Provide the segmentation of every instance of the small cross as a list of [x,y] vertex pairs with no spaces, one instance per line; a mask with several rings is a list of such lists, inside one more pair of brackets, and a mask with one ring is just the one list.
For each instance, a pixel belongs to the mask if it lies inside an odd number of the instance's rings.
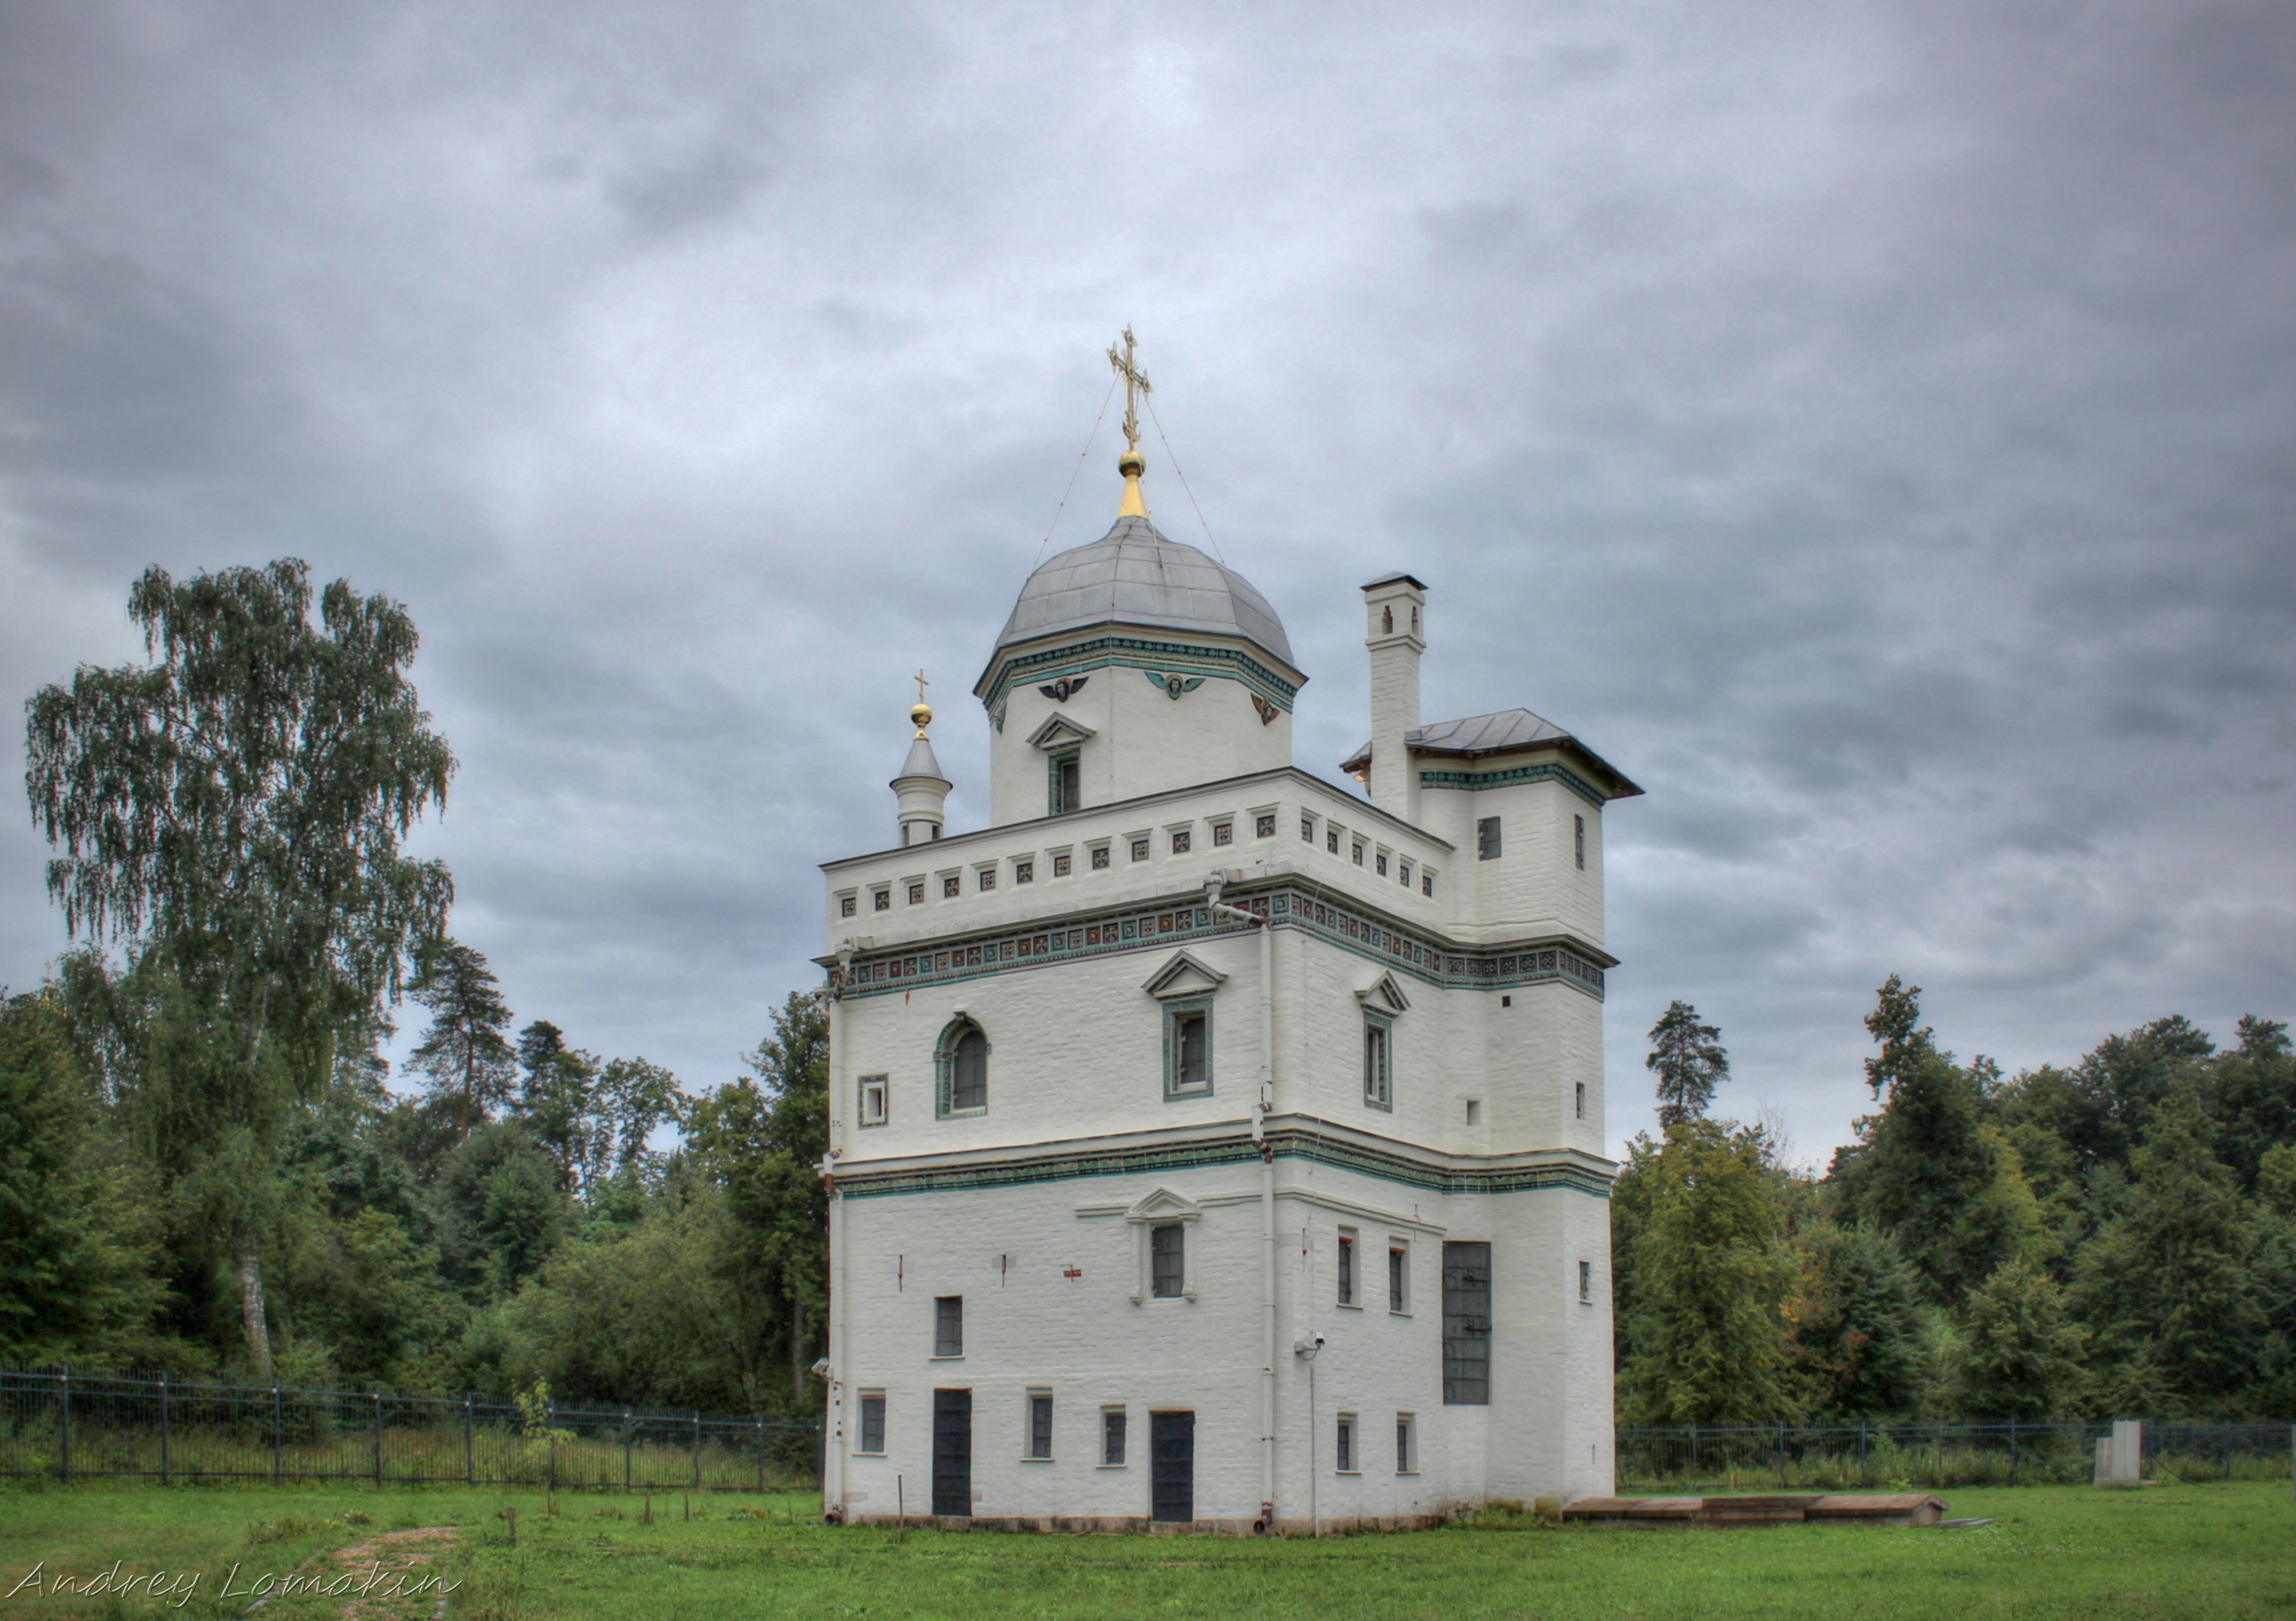
[[1134,358],[1136,341],[1128,324],[1122,334],[1123,349],[1121,354],[1112,345],[1108,352],[1112,367],[1126,382],[1127,410],[1122,427],[1130,451],[1136,451],[1141,439],[1136,415],[1136,402],[1138,396],[1153,392],[1148,377],[1137,368]]
[[926,702],[925,689],[929,685],[929,681],[922,667],[914,678],[918,687],[918,701],[921,704]]

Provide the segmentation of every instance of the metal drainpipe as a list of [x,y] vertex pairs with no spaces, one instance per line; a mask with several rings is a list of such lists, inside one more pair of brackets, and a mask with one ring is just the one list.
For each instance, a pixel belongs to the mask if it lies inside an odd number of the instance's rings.
[[1275,1530],[1275,1365],[1277,1340],[1275,1200],[1272,1148],[1267,1143],[1265,1125],[1274,1103],[1272,914],[1265,916],[1220,901],[1226,879],[1217,874],[1207,882],[1207,905],[1215,913],[1242,919],[1256,926],[1259,940],[1261,1066],[1259,1092],[1253,1109],[1250,1135],[1260,1154],[1262,1309],[1261,1442],[1262,1525],[1271,1535]]
[[842,1110],[847,1100],[847,1061],[843,999],[856,948],[849,938],[837,947],[838,970],[826,995],[831,1050],[828,1149],[821,1168],[828,1197],[830,1269],[832,1293],[826,1327],[828,1370],[824,1430],[823,1504],[825,1517],[843,1520],[848,1437],[843,1424],[842,1398],[845,1391],[842,1360],[845,1352],[846,1241],[841,1200],[835,1189],[834,1167],[845,1147]]

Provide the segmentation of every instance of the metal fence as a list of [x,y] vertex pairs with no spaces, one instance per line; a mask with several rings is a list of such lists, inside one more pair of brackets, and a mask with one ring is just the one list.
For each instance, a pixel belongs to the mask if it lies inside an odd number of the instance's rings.
[[821,1428],[807,1421],[539,1403],[197,1383],[59,1370],[0,1370],[0,1477],[140,1477],[158,1480],[323,1479],[635,1490],[761,1490],[816,1483],[821,1454]]
[[[1722,1489],[1891,1490],[1993,1485],[2086,1483],[2094,1477],[2096,1441],[2112,1431],[2110,1423],[2071,1421],[2059,1423],[1945,1424],[1862,1424],[1825,1427],[1619,1428],[1615,1474],[1620,1491],[1652,1494]],[[2296,1429],[2287,1423],[2145,1423],[2144,1429],[2144,1477],[2169,1480],[2289,1479],[2296,1461]]]

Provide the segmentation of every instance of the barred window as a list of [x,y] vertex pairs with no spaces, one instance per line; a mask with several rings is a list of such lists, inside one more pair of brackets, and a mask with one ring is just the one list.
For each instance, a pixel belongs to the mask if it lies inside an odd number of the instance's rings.
[[1104,1467],[1122,1467],[1126,1462],[1126,1409],[1119,1407],[1106,1407],[1103,1410],[1101,1464]]
[[864,1453],[882,1454],[885,1450],[884,1427],[885,1412],[885,1395],[882,1392],[863,1392],[860,1398],[860,1413],[858,1451]]
[[1356,1304],[1356,1237],[1352,1231],[1342,1230],[1338,1239],[1337,1265],[1337,1304],[1343,1305]]
[[1185,1286],[1185,1227],[1181,1222],[1157,1223],[1151,1228],[1151,1295],[1157,1298],[1177,1298],[1183,1296]]
[[986,1061],[988,1047],[984,1034],[976,1025],[964,1030],[956,1040],[951,1050],[949,1107],[954,1112],[987,1107]]
[[1480,860],[1500,860],[1502,847],[1501,818],[1490,817],[1478,819],[1477,826],[1478,856]]
[[1335,1443],[1335,1468],[1339,1473],[1355,1473],[1357,1468],[1355,1453],[1356,1414],[1341,1412],[1337,1419]]
[[958,1357],[963,1355],[963,1296],[941,1296],[935,1299],[935,1326],[934,1355],[938,1357]]
[[1029,1422],[1028,1458],[1045,1461],[1053,1458],[1053,1396],[1049,1391],[1030,1392],[1029,1399]]
[[1492,1297],[1490,1244],[1480,1241],[1453,1241],[1443,1244],[1443,1386],[1445,1404],[1488,1405],[1490,1326]]

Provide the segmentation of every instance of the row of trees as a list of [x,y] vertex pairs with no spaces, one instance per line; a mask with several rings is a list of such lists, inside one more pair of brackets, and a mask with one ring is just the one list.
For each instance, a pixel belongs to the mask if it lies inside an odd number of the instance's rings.
[[[443,802],[455,761],[406,679],[417,637],[402,608],[335,581],[315,600],[304,565],[291,560],[176,582],[154,568],[130,595],[151,661],[45,688],[29,704],[29,798],[56,850],[49,885],[79,944],[38,992],[0,999],[0,1355],[430,1391],[530,1386],[623,1401],[788,1413],[816,1403],[806,1378],[823,1317],[825,1029],[811,1000],[791,997],[738,1079],[695,1097],[644,1058],[598,1059],[545,1020],[518,1029],[485,957],[447,934],[452,876],[400,849],[414,819]],[[379,1052],[403,996],[430,1016],[408,1068],[420,1093],[393,1094]]]
[[2243,1016],[2229,1051],[2177,1016],[2107,1040],[2077,1063],[2005,1077],[1985,1058],[1960,1065],[1921,1021],[1918,989],[1890,977],[1866,1024],[1879,1048],[1864,1077],[1878,1107],[1821,1177],[1784,1163],[1775,1132],[1707,1115],[1729,1066],[1717,1030],[1677,1001],[1652,1031],[1662,1135],[1637,1137],[1613,1199],[1620,1412],[1628,1422],[1722,1424],[1916,1415],[1996,1420],[2097,1414],[2284,1419],[2296,1411],[2296,1062],[2284,1024]]

